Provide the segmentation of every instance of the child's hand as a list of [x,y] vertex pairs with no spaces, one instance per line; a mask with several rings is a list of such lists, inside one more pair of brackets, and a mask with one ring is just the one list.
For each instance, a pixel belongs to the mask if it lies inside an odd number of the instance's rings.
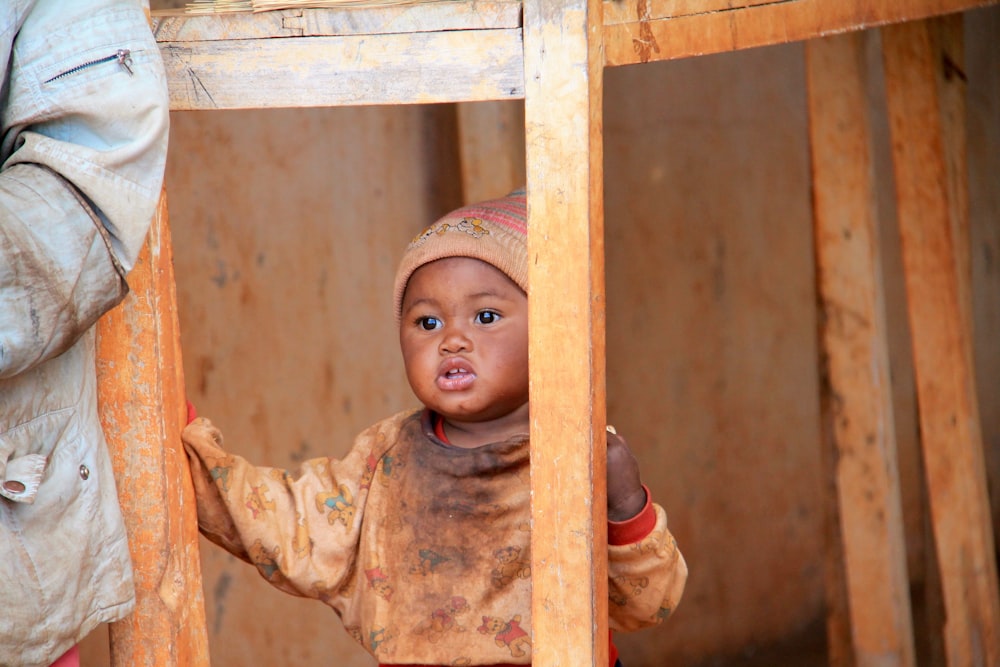
[[608,520],[613,521],[624,521],[637,515],[647,503],[646,492],[641,483],[638,464],[626,441],[609,426],[607,436],[607,480]]

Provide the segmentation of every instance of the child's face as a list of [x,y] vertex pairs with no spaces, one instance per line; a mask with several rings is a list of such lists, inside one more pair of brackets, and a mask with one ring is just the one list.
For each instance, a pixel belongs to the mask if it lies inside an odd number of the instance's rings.
[[527,297],[520,287],[492,265],[479,260],[465,257],[439,259],[420,267],[410,278],[404,295],[400,323],[400,342],[408,381],[420,402],[454,423],[482,423],[506,418],[521,412],[526,423],[528,396],[528,348]]

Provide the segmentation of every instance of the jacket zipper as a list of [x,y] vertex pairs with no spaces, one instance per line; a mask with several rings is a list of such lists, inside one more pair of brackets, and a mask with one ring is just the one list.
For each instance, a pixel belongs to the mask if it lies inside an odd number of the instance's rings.
[[44,82],[49,83],[56,80],[75,73],[95,65],[116,61],[131,77],[133,74],[131,52],[129,49],[118,49],[115,54],[83,63],[50,78]]

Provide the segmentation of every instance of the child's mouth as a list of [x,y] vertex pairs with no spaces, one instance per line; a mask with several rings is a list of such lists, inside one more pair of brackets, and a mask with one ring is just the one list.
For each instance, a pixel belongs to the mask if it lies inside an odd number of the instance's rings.
[[446,370],[438,376],[437,381],[438,388],[444,391],[458,391],[466,389],[472,385],[476,379],[475,373],[471,369],[457,365]]

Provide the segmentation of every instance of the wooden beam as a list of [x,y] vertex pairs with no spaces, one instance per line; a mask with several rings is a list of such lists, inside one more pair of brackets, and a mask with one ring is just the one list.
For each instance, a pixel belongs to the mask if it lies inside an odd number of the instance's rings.
[[231,39],[254,39],[323,36],[371,35],[466,30],[521,28],[521,0],[436,0],[432,2],[421,2],[363,6],[349,6],[333,9],[305,9],[269,11],[257,13],[225,13],[209,15],[189,14],[175,10],[153,12],[154,34],[159,42],[217,41]]
[[[524,97],[521,3],[511,0],[427,2],[381,6],[207,15],[157,14],[153,26],[165,60],[173,110],[401,104],[514,99]],[[613,66],[672,59],[794,41],[960,11],[991,4],[999,0],[899,0],[879,3],[857,0],[608,0],[603,4],[604,63]]]
[[163,196],[139,260],[127,279],[132,290],[124,302],[98,322],[98,396],[102,422],[111,454],[135,572],[137,602],[134,614],[110,626],[112,667],[147,665],[188,667],[209,664],[194,496],[180,433],[187,417],[166,202]]
[[964,108],[955,102],[965,94],[962,61],[961,16],[909,23],[883,28],[884,64],[903,259],[912,339],[925,476],[945,612],[944,647],[948,666],[1000,665],[1000,613],[994,545],[985,478],[983,447],[973,371],[968,262],[968,214],[965,203]]
[[422,103],[517,98],[523,96],[523,81],[521,31],[516,29],[427,32],[365,36],[354,35],[284,39],[230,39],[222,41],[160,42],[169,85],[171,110],[336,106]]
[[995,3],[997,0],[897,0],[890,2],[874,2],[863,0],[606,0],[605,5],[605,36],[606,65],[614,66],[695,56],[796,41],[962,11]]
[[529,314],[531,381],[532,592],[533,664],[537,667],[603,667],[608,664],[605,348],[603,196],[601,0],[526,0],[524,10],[525,111],[529,228]]
[[830,663],[838,667],[876,665],[913,667],[915,656],[890,377],[870,126],[867,114],[865,36],[858,32],[808,41],[806,48],[816,259],[820,317],[824,473],[830,480],[827,574],[830,609],[827,616]]
[[172,110],[332,106],[422,103],[523,98],[523,80],[520,3],[509,0],[488,0],[484,2],[438,2],[322,10],[298,10],[210,15],[157,15],[153,28],[165,62]]

